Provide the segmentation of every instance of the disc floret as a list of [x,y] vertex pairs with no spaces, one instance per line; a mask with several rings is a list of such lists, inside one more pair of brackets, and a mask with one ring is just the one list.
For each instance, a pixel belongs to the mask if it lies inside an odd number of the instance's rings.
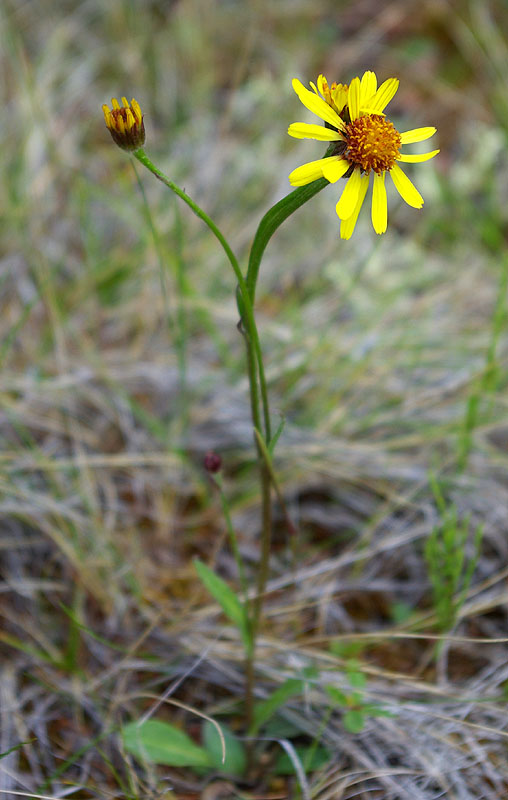
[[386,170],[391,170],[399,156],[401,144],[401,137],[391,121],[380,115],[369,115],[357,118],[346,126],[345,137],[348,145],[344,155],[350,163],[360,167],[367,174],[372,170],[379,174]]

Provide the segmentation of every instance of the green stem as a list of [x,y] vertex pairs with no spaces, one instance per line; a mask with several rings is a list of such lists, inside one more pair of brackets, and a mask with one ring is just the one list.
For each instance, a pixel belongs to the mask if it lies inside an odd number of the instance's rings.
[[[261,525],[261,553],[257,583],[256,592],[249,621],[250,637],[249,647],[246,652],[246,683],[245,706],[246,730],[251,731],[254,721],[254,714],[255,700],[254,696],[255,678],[256,649],[264,598],[264,593],[268,577],[271,540],[272,519],[271,514],[271,496],[270,491],[271,479],[258,445],[257,447],[260,472],[262,502]],[[249,761],[252,765],[254,754],[253,748],[249,744],[248,751]]]
[[[194,214],[206,224],[220,243],[233,269],[240,289],[242,312],[242,318],[246,325],[247,332],[255,351],[263,402],[265,431],[265,436],[269,442],[270,435],[269,409],[265,375],[261,348],[253,310],[253,304],[242,272],[237,259],[224,236],[218,227],[208,215],[175,183],[156,167],[141,147],[133,152],[133,156],[150,171],[165,185],[190,207]],[[261,428],[258,415],[254,427]]]
[[271,546],[271,498],[270,493],[271,479],[269,471],[263,459],[261,466],[262,510],[261,549],[261,555],[258,576],[256,596],[254,602],[252,624],[252,635],[254,647],[255,647],[260,622],[265,590],[269,571],[269,562]]
[[[323,178],[315,181],[290,193],[270,209],[263,217],[258,227],[251,249],[246,279],[247,287],[252,305],[254,307],[256,289],[260,265],[266,247],[270,239],[281,224],[302,205],[312,198],[330,182]],[[263,366],[258,353],[258,361],[261,397],[264,415],[265,438],[268,445],[271,439],[271,433],[268,396]]]
[[[255,421],[256,417],[253,412],[253,417],[260,470],[262,503],[261,551],[256,594],[251,622],[251,649],[247,652],[246,665],[246,714],[247,730],[251,729],[253,723],[255,672],[255,653],[263,606],[266,584],[268,579],[272,529],[270,488],[272,480],[270,459],[266,445],[270,444],[271,437],[267,389],[261,361],[259,365],[260,388],[264,412],[265,432],[265,447],[259,433],[260,429]],[[268,211],[260,222],[251,249],[246,279],[247,290],[252,307],[254,306],[256,288],[260,265],[264,251],[270,239],[281,224],[302,205],[314,196],[330,182],[323,178],[292,192]],[[251,341],[246,337],[249,371],[252,377],[255,368]],[[250,748],[248,760],[252,761],[253,753]],[[246,299],[240,283],[242,300]],[[251,388],[253,384],[251,376]]]
[[[250,645],[246,653],[246,686],[245,705],[246,729],[250,731],[254,718],[255,659],[256,653],[256,643],[263,601],[264,587],[267,581],[271,536],[271,510],[270,477],[267,470],[262,450],[256,437],[255,441],[258,459],[262,503],[261,524],[261,555],[258,573],[257,590],[256,596],[253,602],[252,613],[249,617],[250,635]],[[250,391],[251,413],[255,433],[259,429],[260,419],[258,393],[258,386],[256,378],[256,354],[251,340],[247,334],[245,338]],[[248,753],[249,762],[252,762],[254,755],[253,749],[249,744]]]
[[278,501],[285,519],[286,524],[288,531],[291,536],[295,535],[297,531],[292,521],[279,484],[273,465],[269,450],[259,430],[255,429],[255,435],[259,448],[261,451],[265,464],[270,476],[275,492]]

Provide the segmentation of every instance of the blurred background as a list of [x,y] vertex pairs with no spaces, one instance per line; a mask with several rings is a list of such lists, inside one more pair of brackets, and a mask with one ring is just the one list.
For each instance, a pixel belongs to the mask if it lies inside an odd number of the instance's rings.
[[[335,208],[341,185],[327,187],[285,223],[268,246],[258,283],[257,312],[275,420],[286,419],[276,454],[276,471],[299,536],[290,542],[283,517],[276,507],[271,590],[259,679],[268,692],[307,660],[340,673],[344,652],[329,644],[335,635],[379,632],[360,654],[372,690],[394,715],[349,734],[333,716],[327,723],[331,794],[314,797],[500,798],[508,789],[501,706],[508,680],[504,643],[476,644],[468,639],[504,637],[506,630],[508,408],[506,315],[508,195],[508,8],[503,0],[397,0],[381,3],[370,0],[179,0],[4,1],[0,9],[1,65],[0,232],[0,498],[1,606],[0,753],[30,739],[32,743],[0,760],[0,790],[62,794],[70,787],[88,787],[86,797],[158,797],[160,776],[126,761],[110,727],[145,710],[144,692],[159,693],[202,658],[175,696],[209,713],[242,689],[241,643],[222,636],[224,621],[196,581],[192,558],[199,555],[234,585],[237,578],[217,494],[201,463],[211,448],[222,455],[225,492],[247,565],[256,567],[259,503],[242,340],[238,333],[234,275],[211,233],[155,179],[112,143],[100,107],[114,97],[135,97],[145,114],[146,151],[219,225],[244,265],[261,215],[291,189],[287,176],[298,165],[320,157],[325,147],[286,136],[291,121],[314,121],[291,89],[291,79],[347,82],[367,69],[402,81],[387,114],[399,130],[435,124],[439,133],[419,150],[442,148],[436,160],[406,170],[426,200],[421,212],[407,207],[390,187],[388,234],[376,237],[365,206],[352,240],[341,242]],[[383,637],[386,630],[436,631],[435,601],[423,544],[448,511],[484,530],[482,547],[455,633],[462,637],[435,663],[432,641]],[[319,698],[311,708],[293,707],[308,737],[324,736]],[[203,797],[193,778],[171,775],[177,797]],[[192,731],[195,720],[174,708],[164,712]],[[292,798],[290,783],[263,787]],[[343,774],[360,769],[365,778],[344,783]],[[138,788],[129,795],[119,774]],[[465,560],[476,557],[468,539]]]

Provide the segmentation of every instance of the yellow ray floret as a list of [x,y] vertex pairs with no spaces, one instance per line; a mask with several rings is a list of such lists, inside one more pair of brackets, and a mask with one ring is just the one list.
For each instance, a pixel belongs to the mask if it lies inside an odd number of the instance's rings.
[[340,219],[343,220],[347,219],[353,214],[359,195],[361,179],[361,173],[360,168],[356,167],[348,180],[343,190],[341,197],[336,206],[336,212]]
[[439,154],[440,150],[438,149],[426,153],[420,154],[400,154],[397,160],[408,163],[420,163],[429,160]]
[[394,96],[396,94],[399,84],[399,80],[395,78],[389,78],[379,88],[372,98],[369,99],[368,105],[371,113],[379,113],[383,112],[385,108]]
[[369,183],[369,178],[367,175],[363,175],[361,181],[356,205],[352,214],[348,219],[341,222],[340,233],[341,238],[346,240],[350,239],[354,231],[359,214],[365,198]]
[[404,132],[401,133],[401,144],[409,144],[418,142],[423,141],[433,136],[436,132],[436,127],[423,127]]
[[296,186],[303,186],[316,180],[323,177],[323,167],[327,159],[323,158],[305,164],[297,168],[290,173],[289,178],[291,185]]
[[338,131],[314,124],[304,123],[292,123],[288,129],[288,134],[295,138],[308,138],[323,141],[336,141],[342,139],[343,141],[343,136]]
[[350,118],[352,122],[360,116],[360,79],[357,77],[351,81],[348,92],[348,103]]
[[370,71],[366,71],[361,79],[360,86],[360,103],[362,107],[367,105],[370,100],[375,94],[377,90],[377,78],[374,72]]
[[314,113],[326,122],[330,123],[333,127],[339,130],[345,127],[343,120],[339,116],[324,100],[314,93],[304,87],[300,80],[294,79],[292,83],[293,87],[301,102],[306,108]]
[[374,229],[377,234],[381,234],[385,232],[387,228],[387,197],[385,183],[385,172],[380,174],[374,173],[371,216]]
[[408,205],[418,209],[422,207],[424,203],[424,201],[421,195],[413,184],[403,171],[398,165],[394,165],[390,173],[395,186],[398,192]]

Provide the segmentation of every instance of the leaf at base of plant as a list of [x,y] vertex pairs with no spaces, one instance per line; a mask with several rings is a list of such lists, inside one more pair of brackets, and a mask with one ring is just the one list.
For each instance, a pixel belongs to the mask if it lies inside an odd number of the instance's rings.
[[204,767],[212,767],[212,762],[208,752],[194,743],[187,734],[169,723],[151,719],[141,723],[133,722],[128,724],[122,728],[121,735],[125,749],[141,761],[146,761],[173,766]]
[[221,739],[215,725],[209,721],[205,721],[203,728],[203,743],[205,748],[214,767],[219,771],[228,775],[241,776],[245,773],[247,765],[247,760],[245,748],[242,742],[236,738],[227,726],[220,724],[221,731],[224,738],[225,751],[225,760],[223,763],[223,751]]

